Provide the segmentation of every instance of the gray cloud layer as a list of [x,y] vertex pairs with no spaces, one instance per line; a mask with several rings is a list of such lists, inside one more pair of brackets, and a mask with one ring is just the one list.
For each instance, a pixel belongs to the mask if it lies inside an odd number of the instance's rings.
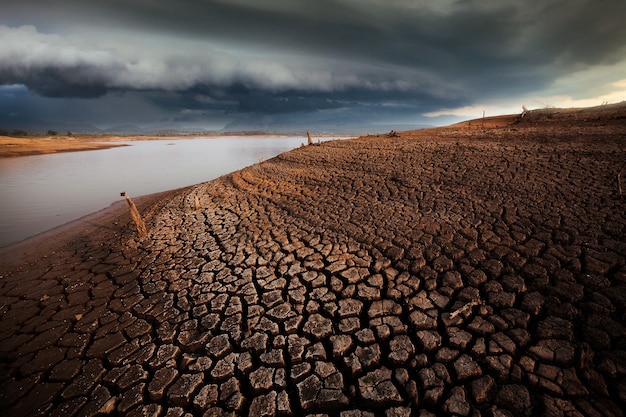
[[3,1],[0,17],[0,85],[22,84],[41,96],[91,98],[122,91],[168,92],[170,99],[155,102],[173,108],[232,108],[236,102],[239,111],[271,113],[381,103],[408,104],[418,112],[465,105],[483,98],[538,90],[574,70],[618,62],[626,57],[626,3],[622,0],[548,0],[537,2],[482,0],[411,1],[391,0],[189,0],[184,2],[134,0],[93,2],[74,0]]

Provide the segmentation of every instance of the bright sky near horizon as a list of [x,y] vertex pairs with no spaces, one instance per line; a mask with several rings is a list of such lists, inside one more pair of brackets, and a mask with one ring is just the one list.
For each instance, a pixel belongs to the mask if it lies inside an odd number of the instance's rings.
[[188,0],[182,3],[163,0],[117,0],[97,1],[65,0],[3,0],[0,6],[0,129],[64,125],[73,129],[130,125],[148,129],[290,128],[298,125],[308,129],[389,124],[444,124],[455,120],[447,116],[466,118],[521,112],[522,104],[529,108],[556,107],[582,107],[626,101],[626,0],[550,0],[526,2],[515,0],[313,0]]

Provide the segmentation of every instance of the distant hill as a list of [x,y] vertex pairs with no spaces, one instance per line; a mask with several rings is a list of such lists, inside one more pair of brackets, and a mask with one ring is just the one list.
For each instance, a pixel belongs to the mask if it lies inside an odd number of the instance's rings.
[[428,124],[418,123],[369,123],[361,115],[345,114],[341,117],[321,112],[266,115],[252,114],[235,120],[224,127],[223,131],[242,131],[259,130],[269,132],[293,132],[304,133],[309,130],[318,133],[355,135],[387,133],[391,130],[414,130],[433,126]]
[[146,129],[143,129],[135,125],[125,124],[123,125],[119,125],[110,127],[101,131],[101,132],[106,133],[126,134],[133,133],[144,133]]

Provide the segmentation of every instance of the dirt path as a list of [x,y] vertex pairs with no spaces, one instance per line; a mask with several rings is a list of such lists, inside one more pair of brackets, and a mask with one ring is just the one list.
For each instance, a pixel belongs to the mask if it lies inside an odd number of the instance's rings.
[[533,415],[622,415],[626,405],[626,204],[620,197],[616,178],[626,160],[626,124],[606,116],[592,122],[574,118],[567,124],[537,120],[491,129],[451,128],[333,142],[301,148],[224,177],[141,204],[149,225],[149,237],[137,242],[122,209],[78,223],[86,230],[51,243],[46,258],[30,253],[2,268],[0,283],[0,408],[4,415],[129,415],[138,416],[229,415],[279,416],[320,414],[332,416]]

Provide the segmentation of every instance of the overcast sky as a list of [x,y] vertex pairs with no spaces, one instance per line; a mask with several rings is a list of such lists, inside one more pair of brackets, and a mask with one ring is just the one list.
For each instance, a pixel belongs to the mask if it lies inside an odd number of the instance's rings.
[[0,123],[68,122],[105,128],[118,124],[216,129],[274,122],[331,123],[423,123],[442,124],[448,114],[466,118],[520,112],[522,108],[587,106],[626,100],[626,0],[314,0],[93,0],[2,0],[0,7]]

